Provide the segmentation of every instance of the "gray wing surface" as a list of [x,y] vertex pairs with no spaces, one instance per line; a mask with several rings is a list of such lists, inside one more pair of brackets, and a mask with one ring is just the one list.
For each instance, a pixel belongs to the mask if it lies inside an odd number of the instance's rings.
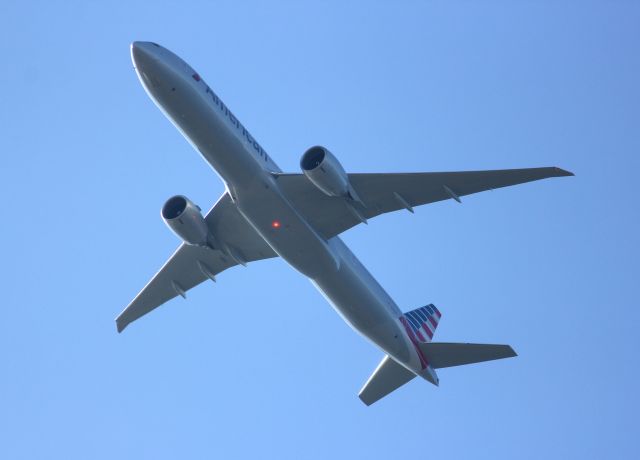
[[386,354],[382,361],[359,392],[359,398],[368,406],[379,400],[416,377],[416,375],[399,364]]
[[[120,333],[127,325],[171,299],[185,292],[209,278],[237,264],[237,262],[222,251],[187,245],[183,243],[142,290],[116,319],[117,328]],[[211,232],[217,239],[233,249],[234,253],[244,261],[248,262],[275,257],[275,253],[238,212],[226,192],[205,216],[205,220]]]
[[516,352],[508,345],[482,344],[458,343],[428,342],[430,343],[419,343],[418,345],[427,360],[435,370],[436,369],[451,367],[513,357],[517,356]]
[[[458,199],[462,196],[503,187],[554,177],[573,176],[570,172],[554,167],[479,171],[447,172],[348,174],[350,181],[365,206],[355,203],[358,213],[367,219],[389,212],[448,199]],[[327,196],[313,185],[303,174],[274,174],[286,196],[320,233],[327,238],[335,236],[362,222],[343,198]]]

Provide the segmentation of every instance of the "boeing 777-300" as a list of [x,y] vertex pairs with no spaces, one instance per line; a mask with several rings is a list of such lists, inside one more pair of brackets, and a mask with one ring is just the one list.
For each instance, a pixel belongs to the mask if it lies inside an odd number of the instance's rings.
[[449,199],[457,201],[465,195],[551,177],[570,176],[570,172],[554,167],[482,171],[348,174],[334,155],[322,146],[310,147],[300,158],[301,173],[284,173],[243,125],[193,68],[169,50],[153,42],[135,42],[130,46],[133,64],[140,81],[152,100],[224,181],[226,190],[204,217],[200,208],[186,197],[179,195],[168,199],[161,210],[161,217],[183,242],[160,270],[116,319],[119,333],[132,322],[176,296],[182,296],[193,287],[231,267],[278,256],[310,280],[351,327],[368,339],[384,353],[384,357],[360,391],[359,397],[368,406],[418,376],[438,386],[436,369],[517,356],[509,345],[431,342],[442,314],[436,306],[429,304],[404,313],[341,240],[339,234],[380,214],[403,209],[413,213],[416,206]]

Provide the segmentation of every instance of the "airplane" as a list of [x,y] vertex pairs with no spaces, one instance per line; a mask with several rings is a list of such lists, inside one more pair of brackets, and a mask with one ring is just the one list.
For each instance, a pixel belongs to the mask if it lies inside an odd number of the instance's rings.
[[184,195],[170,197],[161,209],[161,218],[183,242],[151,280],[116,319],[118,333],[122,332],[130,323],[177,296],[186,297],[186,292],[206,280],[216,281],[216,276],[228,268],[278,256],[310,280],[345,321],[384,353],[383,359],[359,392],[359,398],[369,406],[416,377],[439,386],[437,369],[517,356],[509,345],[432,342],[432,338],[441,318],[441,311],[431,303],[404,313],[342,241],[339,234],[380,214],[401,210],[413,213],[417,206],[444,200],[460,201],[465,195],[552,177],[573,176],[571,172],[554,167],[480,171],[396,173],[347,173],[336,157],[324,146],[314,146],[305,151],[300,160],[301,173],[285,173],[194,69],[174,53],[156,43],[136,41],[131,44],[131,56],[137,76],[150,98],[222,179],[226,190],[204,217],[200,208]]

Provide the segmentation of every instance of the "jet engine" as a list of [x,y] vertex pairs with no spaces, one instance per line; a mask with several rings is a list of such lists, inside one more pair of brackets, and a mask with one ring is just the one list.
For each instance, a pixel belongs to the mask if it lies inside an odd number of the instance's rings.
[[186,197],[181,195],[177,195],[168,199],[161,209],[161,214],[163,219],[169,228],[180,238],[186,243],[192,245],[207,246],[209,242],[209,230],[199,207],[192,202]]
[[315,146],[307,150],[303,155],[300,162],[301,168],[305,176],[319,189],[328,196],[349,198],[352,200],[360,201],[349,181],[348,176],[340,163],[332,153],[325,148],[320,146]]

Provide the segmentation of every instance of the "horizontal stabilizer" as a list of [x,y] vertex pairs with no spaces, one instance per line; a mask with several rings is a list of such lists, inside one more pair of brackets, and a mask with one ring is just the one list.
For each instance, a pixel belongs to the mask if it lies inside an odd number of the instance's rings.
[[359,398],[368,406],[377,401],[416,377],[416,374],[408,370],[387,355],[386,355],[368,380],[360,391]]
[[419,343],[418,346],[431,366],[436,369],[475,363],[518,356],[514,350],[508,345],[479,344],[461,343],[451,343],[432,342],[428,343]]

